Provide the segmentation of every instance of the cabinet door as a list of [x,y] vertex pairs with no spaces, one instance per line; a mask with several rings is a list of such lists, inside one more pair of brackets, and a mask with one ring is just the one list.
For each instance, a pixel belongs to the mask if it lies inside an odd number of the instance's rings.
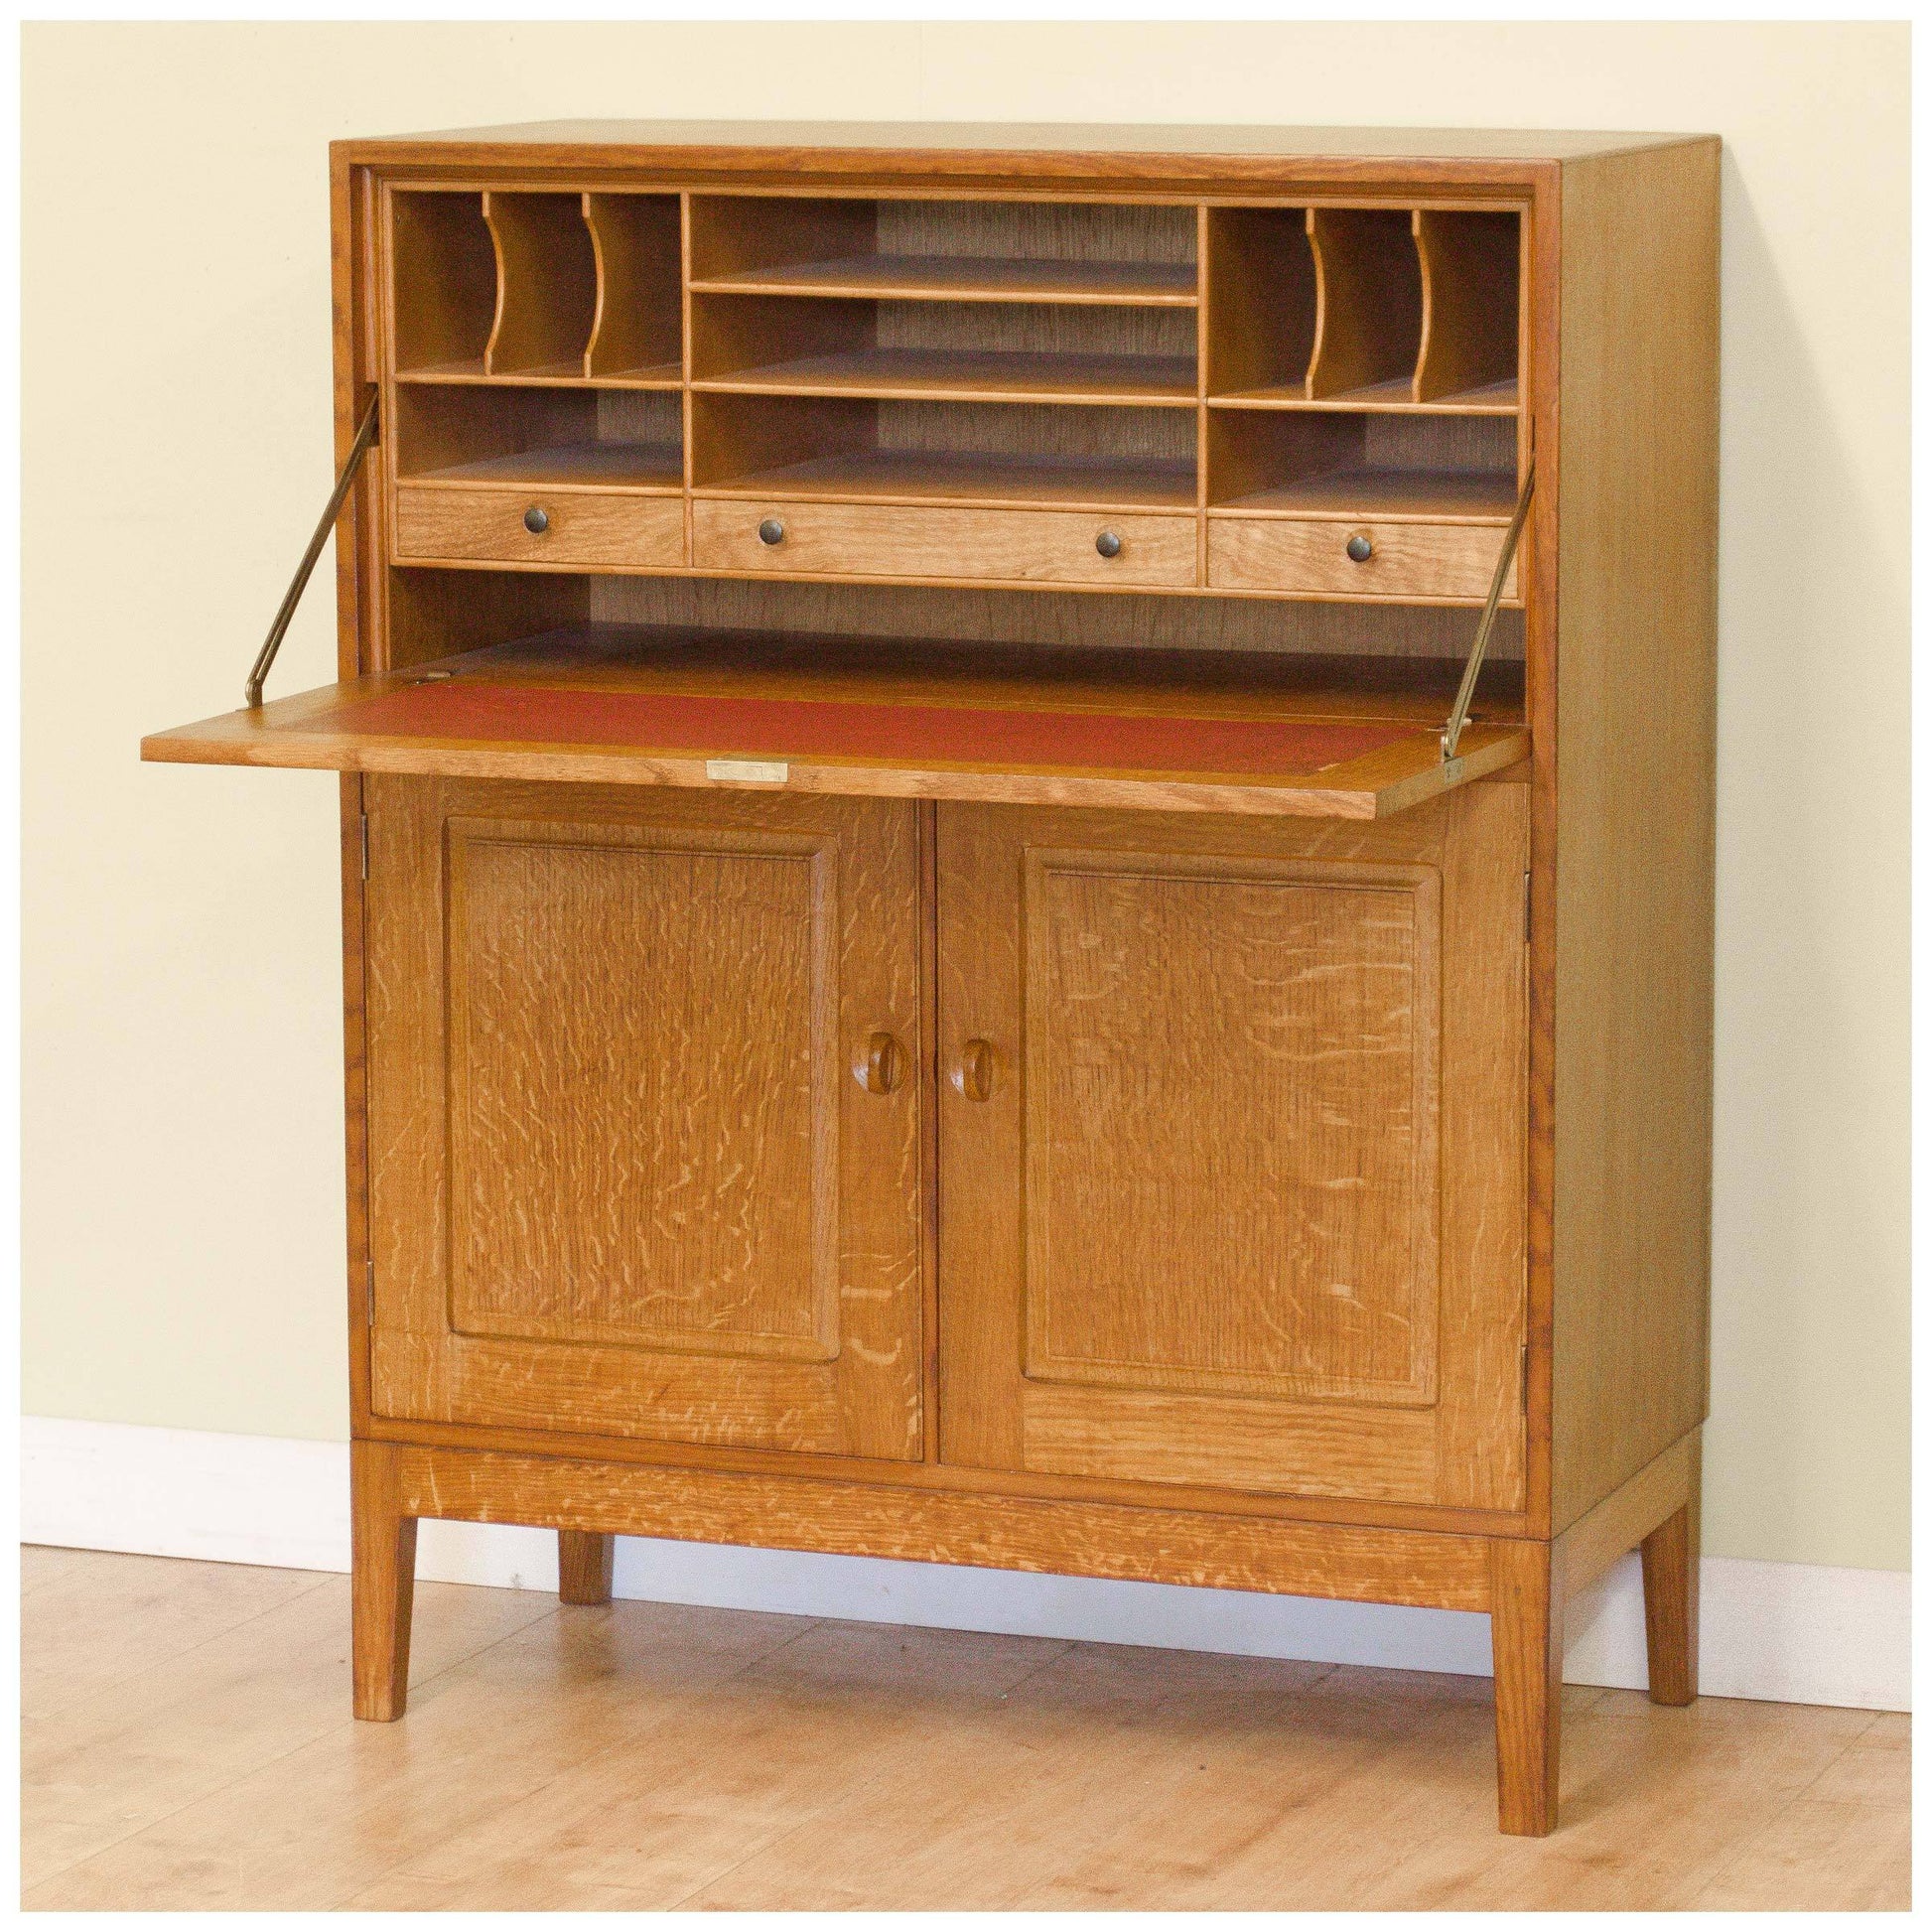
[[370,1217],[373,1266],[372,1408],[392,1417],[895,1458],[921,1454],[920,1032],[916,806],[898,802],[394,778],[368,781],[366,944]]
[[946,805],[939,807],[941,1451],[946,1461],[1009,1469],[1410,1503],[1511,1509],[1523,1504],[1526,787],[1480,783],[1381,823],[1295,822]]

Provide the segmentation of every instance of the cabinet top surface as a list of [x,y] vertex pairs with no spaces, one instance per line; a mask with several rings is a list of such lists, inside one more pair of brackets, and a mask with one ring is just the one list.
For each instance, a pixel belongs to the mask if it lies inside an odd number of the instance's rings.
[[1260,160],[1360,163],[1555,162],[1714,138],[1688,134],[1541,130],[1071,123],[700,121],[552,120],[366,138],[340,144],[352,161],[423,161],[442,149],[454,154],[498,147],[528,158],[536,150],[599,150],[598,159],[617,161],[670,153],[693,165],[727,165],[749,152],[868,156],[993,155],[1060,160],[1191,157],[1229,163]]

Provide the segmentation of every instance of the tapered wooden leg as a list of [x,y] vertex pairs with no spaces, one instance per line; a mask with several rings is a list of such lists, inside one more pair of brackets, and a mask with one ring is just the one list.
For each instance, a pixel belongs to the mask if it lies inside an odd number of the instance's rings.
[[393,1447],[359,1440],[351,1444],[351,1568],[353,1714],[359,1720],[390,1722],[403,1716],[407,1693],[417,1523],[400,1512]]
[[1698,1697],[1699,1539],[1695,1498],[1648,1535],[1641,1544],[1641,1555],[1650,1700],[1661,1706],[1687,1706]]
[[1491,1604],[1500,1830],[1507,1835],[1546,1836],[1556,1825],[1559,1776],[1561,1682],[1563,1643],[1563,1593],[1551,1544],[1498,1538],[1490,1543]]
[[608,1604],[612,1599],[615,1538],[610,1535],[559,1529],[560,1601],[581,1606]]

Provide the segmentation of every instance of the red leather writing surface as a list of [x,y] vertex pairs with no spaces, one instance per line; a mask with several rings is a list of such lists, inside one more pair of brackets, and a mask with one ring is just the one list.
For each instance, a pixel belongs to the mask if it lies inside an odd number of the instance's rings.
[[685,757],[829,758],[883,762],[1068,767],[1107,771],[1198,772],[1306,776],[1417,735],[1412,727],[1316,721],[1236,720],[1131,713],[1014,710],[750,697],[625,693],[449,680],[410,686],[305,720],[303,730],[510,743],[621,747]]

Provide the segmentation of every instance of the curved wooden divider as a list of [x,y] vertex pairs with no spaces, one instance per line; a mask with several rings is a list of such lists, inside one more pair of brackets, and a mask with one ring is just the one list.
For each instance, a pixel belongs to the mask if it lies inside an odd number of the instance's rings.
[[597,264],[582,198],[575,194],[485,192],[482,201],[497,258],[496,308],[484,358],[485,374],[583,378],[597,305]]
[[1421,267],[1422,331],[1414,381],[1414,400],[1425,403],[1515,380],[1519,353],[1520,224],[1515,212],[1423,209],[1414,212],[1414,234]]
[[1411,401],[1421,345],[1422,274],[1411,212],[1401,210],[1319,207],[1309,211],[1309,234],[1312,251],[1316,294],[1314,340],[1307,383],[1311,400],[1335,397],[1398,383]]
[[392,199],[393,312],[394,358],[398,372],[481,371],[493,323],[498,275],[491,241],[477,193],[399,191]]
[[583,209],[594,255],[595,306],[585,358],[585,375],[680,383],[682,375],[681,234],[679,205],[676,197],[586,193]]

